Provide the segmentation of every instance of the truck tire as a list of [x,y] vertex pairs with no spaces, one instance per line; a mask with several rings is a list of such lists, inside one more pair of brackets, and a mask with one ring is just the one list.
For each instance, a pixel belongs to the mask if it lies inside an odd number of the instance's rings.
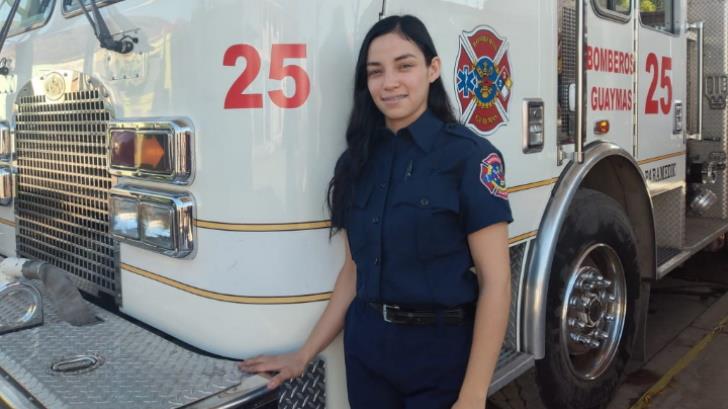
[[636,310],[638,306],[640,273],[635,235],[626,214],[618,202],[603,193],[588,189],[581,189],[576,194],[561,230],[552,264],[547,303],[545,357],[536,362],[536,378],[543,403],[550,409],[600,409],[606,407],[617,387],[621,383],[629,358],[638,323]]

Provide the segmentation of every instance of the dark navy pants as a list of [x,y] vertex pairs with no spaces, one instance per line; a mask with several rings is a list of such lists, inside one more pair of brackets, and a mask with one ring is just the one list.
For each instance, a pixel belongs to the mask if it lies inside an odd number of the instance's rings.
[[471,347],[473,326],[472,321],[462,325],[447,325],[441,324],[416,326],[392,324],[384,321],[381,314],[356,297],[347,311],[344,338],[344,343],[349,401],[352,409],[450,409],[457,399],[463,380]]

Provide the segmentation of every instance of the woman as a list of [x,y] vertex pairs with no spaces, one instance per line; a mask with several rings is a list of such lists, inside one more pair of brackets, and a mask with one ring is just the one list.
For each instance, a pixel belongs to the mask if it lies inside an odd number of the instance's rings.
[[375,23],[364,39],[356,65],[354,103],[346,135],[348,147],[338,161],[328,189],[333,228],[347,239],[345,262],[336,281],[331,300],[305,344],[298,351],[284,355],[256,357],[239,364],[247,372],[279,372],[268,384],[270,389],[303,372],[306,365],[343,330],[349,400],[352,409],[413,408],[483,408],[505,332],[510,301],[510,275],[506,224],[512,220],[506,194],[501,155],[491,144],[455,122],[440,76],[441,63],[427,30],[420,20],[411,16],[392,16]]

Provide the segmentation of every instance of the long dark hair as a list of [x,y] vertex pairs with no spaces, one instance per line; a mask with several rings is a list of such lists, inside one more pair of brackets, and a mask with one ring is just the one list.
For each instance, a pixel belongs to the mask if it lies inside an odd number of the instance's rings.
[[[384,117],[375,104],[368,90],[366,66],[369,48],[373,40],[385,34],[396,33],[415,44],[423,53],[428,67],[437,54],[433,41],[422,21],[411,15],[387,17],[374,24],[365,37],[360,48],[355,70],[353,104],[346,132],[347,148],[339,158],[336,164],[333,177],[329,183],[327,204],[331,213],[331,234],[343,228],[353,194],[353,185],[368,160],[373,140],[373,136],[377,129],[384,126]],[[433,114],[446,123],[456,122],[441,77],[429,85],[428,108]]]

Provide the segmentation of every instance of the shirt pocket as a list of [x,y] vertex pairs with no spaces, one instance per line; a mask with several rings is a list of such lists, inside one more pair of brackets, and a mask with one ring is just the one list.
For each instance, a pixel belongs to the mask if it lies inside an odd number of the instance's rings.
[[412,189],[402,194],[399,201],[407,206],[415,213],[417,253],[419,258],[425,261],[449,255],[463,249],[465,236],[461,218],[459,194],[455,187],[445,183],[440,183],[431,179],[426,185],[416,189]]
[[369,200],[372,194],[373,188],[373,183],[365,183],[358,183],[354,188],[354,197],[350,211],[347,232],[351,254],[355,262],[360,258],[361,253],[366,245],[369,234],[370,224],[366,222],[368,218],[368,208]]

